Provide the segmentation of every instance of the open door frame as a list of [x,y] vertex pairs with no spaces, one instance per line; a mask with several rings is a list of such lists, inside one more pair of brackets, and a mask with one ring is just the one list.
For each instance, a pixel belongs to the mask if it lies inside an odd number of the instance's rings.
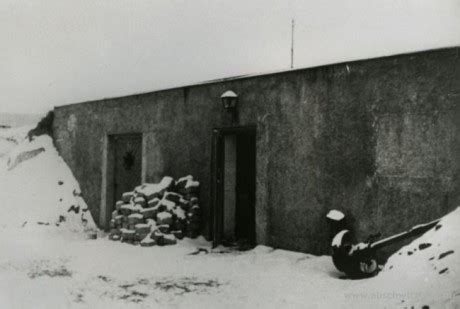
[[212,153],[211,174],[212,172],[211,182],[212,208],[211,206],[212,234],[213,248],[221,244],[223,229],[223,206],[224,198],[223,194],[224,186],[223,176],[224,160],[224,136],[233,134],[237,135],[244,134],[253,134],[255,137],[256,131],[256,125],[251,125],[249,126],[245,126],[221,128],[214,128],[212,134]]

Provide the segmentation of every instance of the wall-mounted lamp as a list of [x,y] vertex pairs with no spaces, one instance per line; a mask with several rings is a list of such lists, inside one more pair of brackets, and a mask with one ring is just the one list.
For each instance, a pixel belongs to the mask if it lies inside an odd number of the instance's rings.
[[223,106],[227,112],[231,113],[232,115],[232,119],[235,120],[237,119],[237,115],[238,95],[234,92],[230,90],[227,91],[221,95],[221,98]]

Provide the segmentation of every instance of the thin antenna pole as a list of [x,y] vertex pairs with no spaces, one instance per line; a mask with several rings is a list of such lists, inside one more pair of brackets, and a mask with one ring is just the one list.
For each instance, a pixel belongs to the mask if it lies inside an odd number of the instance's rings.
[[291,67],[290,65],[291,69],[292,69],[294,65],[294,35],[295,21],[293,18],[291,21]]

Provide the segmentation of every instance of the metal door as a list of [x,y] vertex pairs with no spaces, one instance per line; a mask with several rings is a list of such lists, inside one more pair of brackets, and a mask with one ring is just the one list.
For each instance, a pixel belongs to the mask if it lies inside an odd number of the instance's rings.
[[255,176],[256,171],[255,169],[256,149],[255,131],[246,131],[238,135],[237,148],[237,165],[236,208],[236,237],[239,241],[243,240],[248,244],[255,244]]
[[142,134],[130,134],[128,135],[113,135],[114,165],[114,200],[120,200],[123,193],[131,191],[137,186],[141,184],[142,158]]

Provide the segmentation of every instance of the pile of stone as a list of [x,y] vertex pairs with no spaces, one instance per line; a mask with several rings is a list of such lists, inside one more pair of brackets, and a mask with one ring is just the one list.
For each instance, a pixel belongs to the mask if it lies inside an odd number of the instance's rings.
[[195,238],[200,234],[201,212],[198,196],[199,188],[199,182],[193,179],[192,175],[180,178],[176,181],[170,177],[164,177],[160,183],[154,184],[147,183],[137,187],[131,192],[124,193],[121,200],[116,202],[110,223],[110,239],[144,246],[165,245],[172,245],[184,237]]

